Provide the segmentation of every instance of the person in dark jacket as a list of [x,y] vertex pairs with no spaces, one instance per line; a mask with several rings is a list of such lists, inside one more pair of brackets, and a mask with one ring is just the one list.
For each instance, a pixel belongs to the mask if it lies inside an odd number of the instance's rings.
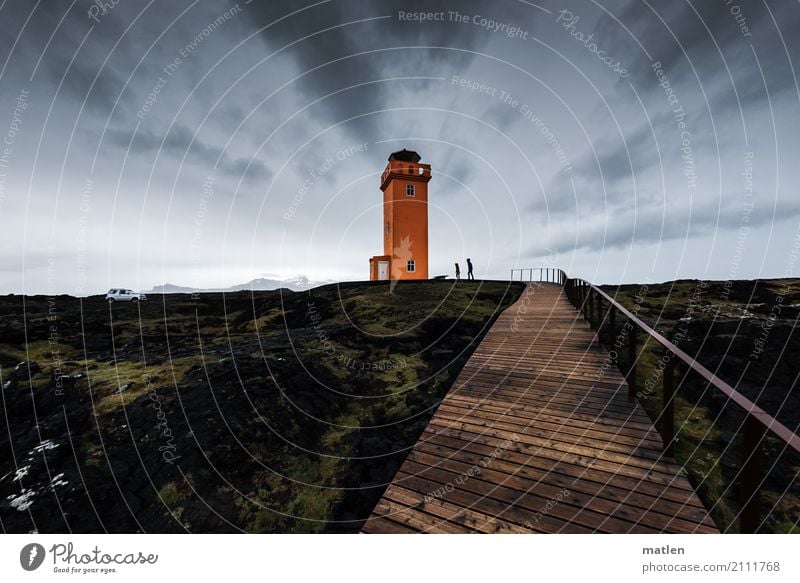
[[467,261],[468,272],[467,279],[469,280],[473,280],[475,279],[473,273],[473,265],[470,258],[467,258],[466,263]]
[[458,263],[456,261],[455,266],[455,277],[457,281],[460,281],[460,268]]

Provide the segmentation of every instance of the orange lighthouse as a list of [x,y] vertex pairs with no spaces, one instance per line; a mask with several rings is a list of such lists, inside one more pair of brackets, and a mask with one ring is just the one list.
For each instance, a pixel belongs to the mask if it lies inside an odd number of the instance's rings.
[[416,152],[404,149],[393,153],[389,156],[387,165],[382,175],[380,188],[383,192],[383,234],[384,248],[383,255],[370,257],[370,280],[412,280],[428,279],[428,183],[431,178],[430,164],[420,164],[420,155]]

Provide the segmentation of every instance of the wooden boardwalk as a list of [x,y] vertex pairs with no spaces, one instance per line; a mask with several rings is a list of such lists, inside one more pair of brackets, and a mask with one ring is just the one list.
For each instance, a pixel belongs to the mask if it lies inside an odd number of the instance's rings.
[[609,353],[598,344],[594,333],[568,301],[560,286],[553,284],[530,284],[518,301],[498,318],[465,366],[362,529],[366,533],[527,533],[603,533],[718,532],[677,463],[663,456],[661,439],[641,406],[627,399],[627,384],[615,366],[602,365]]

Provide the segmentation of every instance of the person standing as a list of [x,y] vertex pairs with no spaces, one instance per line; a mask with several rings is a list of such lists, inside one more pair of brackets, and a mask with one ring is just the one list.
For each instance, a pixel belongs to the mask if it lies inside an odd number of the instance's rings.
[[458,263],[456,261],[455,266],[455,275],[456,281],[460,281],[460,268]]
[[468,270],[467,280],[474,280],[473,269],[473,265],[470,258],[466,259]]

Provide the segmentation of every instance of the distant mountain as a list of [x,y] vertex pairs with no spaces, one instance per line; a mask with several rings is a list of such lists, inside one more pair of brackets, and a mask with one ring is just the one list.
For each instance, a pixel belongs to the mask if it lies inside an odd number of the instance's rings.
[[166,284],[154,286],[153,289],[144,293],[159,293],[163,294],[174,293],[192,293],[194,290],[192,288],[174,285],[169,283],[164,283]]
[[180,293],[192,293],[196,292],[205,293],[246,291],[250,290],[257,291],[267,291],[279,289],[289,289],[293,291],[302,291],[328,283],[331,281],[312,281],[304,276],[296,276],[298,277],[284,280],[280,280],[264,278],[257,278],[245,283],[235,285],[225,288],[211,288],[195,289],[190,287],[180,286],[168,283],[161,285],[154,286],[153,289],[145,293],[161,294]]

